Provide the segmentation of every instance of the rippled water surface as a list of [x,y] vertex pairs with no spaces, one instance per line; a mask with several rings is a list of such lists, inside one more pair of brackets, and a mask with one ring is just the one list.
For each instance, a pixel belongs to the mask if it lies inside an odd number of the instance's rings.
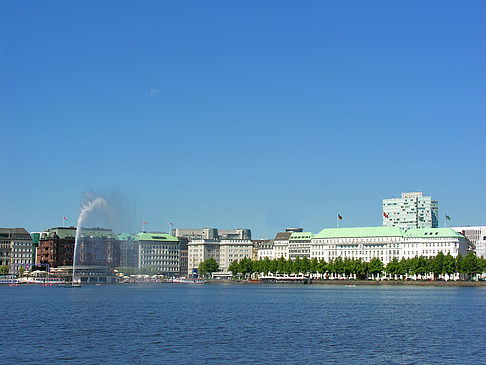
[[2,363],[100,363],[240,363],[274,364],[279,363],[402,364],[484,364],[486,360],[486,288],[435,288],[425,287],[367,286],[352,288],[343,286],[253,285],[207,285],[155,284],[151,285],[128,285],[84,286],[80,288],[43,287],[39,286],[0,287],[1,336],[0,343]]

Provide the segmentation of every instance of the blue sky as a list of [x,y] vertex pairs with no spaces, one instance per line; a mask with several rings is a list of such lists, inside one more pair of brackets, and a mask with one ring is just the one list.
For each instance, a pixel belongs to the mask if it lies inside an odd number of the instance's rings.
[[152,230],[166,230],[169,220],[179,227],[252,228],[254,238],[270,238],[286,226],[300,226],[311,232],[336,225],[337,211],[344,217],[343,226],[381,226],[381,199],[399,196],[401,192],[420,190],[438,200],[442,225],[444,213],[452,217],[451,225],[486,225],[485,157],[486,83],[486,5],[483,1],[455,2],[311,2],[269,1],[102,2],[26,1],[0,3],[0,129],[2,137],[0,197],[0,227],[22,226],[33,232],[61,224],[64,215],[75,225],[83,192],[91,191],[114,198],[123,211],[126,230],[136,231],[144,218]]

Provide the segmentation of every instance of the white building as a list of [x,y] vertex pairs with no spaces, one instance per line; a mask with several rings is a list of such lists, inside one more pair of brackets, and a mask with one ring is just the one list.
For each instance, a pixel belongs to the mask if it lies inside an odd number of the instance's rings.
[[0,265],[4,265],[9,266],[10,271],[14,271],[17,273],[22,266],[25,270],[29,266],[33,264],[32,257],[33,259],[33,240],[29,233],[23,228],[0,228]]
[[394,226],[402,228],[438,228],[438,201],[430,199],[432,197],[423,196],[422,192],[411,192],[409,193],[402,193],[401,198],[383,199],[383,226]]
[[198,268],[200,263],[212,257],[219,265],[219,270],[226,273],[230,264],[235,260],[239,261],[244,258],[252,258],[253,244],[251,240],[239,239],[226,239],[222,240],[208,239],[196,239],[198,240],[193,240],[188,243],[188,273],[191,274]]
[[334,228],[324,229],[312,238],[311,249],[311,258],[323,259],[328,262],[337,258],[359,259],[368,262],[375,258],[379,258],[385,265],[395,258],[412,258],[416,256],[433,257],[442,251],[446,256],[449,252],[454,257],[459,254],[466,255],[469,247],[469,242],[465,237],[449,228],[427,228],[403,230],[397,227],[361,227],[359,228]]
[[474,251],[478,257],[486,257],[486,226],[464,226],[460,227],[450,227],[455,231],[465,236],[471,242],[474,247]]
[[310,232],[292,232],[289,238],[288,250],[290,259],[294,259],[298,257],[302,258],[305,257],[310,258],[311,254],[310,251],[311,241],[314,235]]
[[[278,259],[282,257],[287,260],[289,259],[289,243],[290,237],[295,230],[291,229],[286,229],[286,232],[278,232],[274,240],[273,253],[273,258],[274,258]],[[300,232],[302,231],[300,228]]]
[[138,256],[138,269],[149,268],[163,274],[172,275],[179,274],[180,256],[180,245],[178,239],[166,233],[148,232],[150,233],[141,233],[137,234],[139,251]]
[[274,258],[274,241],[272,240],[266,240],[258,244],[259,245],[257,251],[257,258],[258,260],[267,258],[271,260]]

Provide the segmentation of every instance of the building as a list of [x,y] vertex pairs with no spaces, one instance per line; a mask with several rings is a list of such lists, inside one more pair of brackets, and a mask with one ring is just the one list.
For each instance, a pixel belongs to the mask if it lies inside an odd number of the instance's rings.
[[225,239],[220,241],[219,246],[219,270],[222,272],[228,272],[230,264],[234,261],[240,261],[245,258],[253,259],[253,244],[251,240],[243,239]]
[[138,267],[140,269],[150,269],[157,273],[172,276],[178,275],[180,271],[180,247],[179,240],[175,237],[169,234],[160,232],[153,232],[145,233],[143,232],[138,234],[139,250],[138,258],[139,256]]
[[84,266],[96,266],[101,267],[106,266],[110,268],[120,267],[120,243],[111,229],[106,229],[98,227],[93,228],[81,228],[76,249],[76,260],[75,265]]
[[47,264],[51,267],[69,266],[73,266],[73,260],[76,232],[76,227],[56,227],[47,230],[41,233],[40,236],[36,253],[36,264]]
[[120,244],[120,267],[127,267],[138,268],[139,260],[139,245],[138,236],[128,233],[123,233],[116,236]]
[[245,258],[252,258],[253,244],[251,240],[241,239],[225,239],[221,240],[207,239],[208,240],[201,239],[188,242],[188,273],[193,274],[198,268],[200,263],[210,258],[212,258],[218,262],[220,272],[227,272],[230,264],[234,261],[239,261]]
[[194,274],[199,267],[200,263],[207,260],[207,259],[212,258],[219,264],[219,240],[213,239],[198,239],[190,241],[187,245],[188,255],[187,272],[189,275]]
[[423,196],[422,192],[411,192],[409,193],[402,193],[400,198],[383,199],[383,226],[393,226],[403,228],[438,228],[438,201],[430,199],[432,197]]
[[273,258],[280,259],[278,258],[282,257],[287,260],[289,259],[289,244],[290,238],[293,233],[302,233],[302,228],[288,228],[283,232],[278,232],[274,240],[273,249]]
[[298,257],[302,258],[305,257],[310,258],[310,251],[311,241],[314,235],[310,232],[292,232],[289,238],[288,250],[290,259],[294,259]]
[[260,243],[258,249],[257,254],[257,258],[258,260],[267,258],[271,260],[274,258],[274,240],[264,240],[264,241]]
[[455,231],[462,234],[470,241],[473,247],[476,256],[481,257],[486,257],[486,226],[464,226],[460,227],[450,227]]
[[27,268],[32,264],[32,256],[33,248],[32,239],[29,233],[23,228],[0,228],[0,265],[8,266],[10,272],[17,272],[20,267]]
[[424,228],[403,230],[397,227],[361,227],[359,228],[332,228],[324,229],[313,237],[311,243],[311,258],[323,259],[328,262],[339,257],[343,259],[359,259],[368,262],[375,258],[379,258],[385,265],[395,258],[412,258],[416,256],[432,257],[443,251],[444,255],[450,254],[455,257],[459,254],[463,255],[467,254],[469,247],[469,242],[464,236],[449,228]]
[[193,228],[177,228],[172,231],[173,236],[180,238],[186,238],[189,240],[193,240],[202,239],[211,240],[236,239],[251,240],[251,230],[247,229],[228,229],[206,228],[201,229]]

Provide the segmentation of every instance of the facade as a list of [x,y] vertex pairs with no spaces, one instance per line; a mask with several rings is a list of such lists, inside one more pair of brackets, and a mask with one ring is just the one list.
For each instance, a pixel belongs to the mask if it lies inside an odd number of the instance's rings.
[[193,228],[177,228],[172,231],[173,236],[180,238],[186,238],[189,240],[195,240],[200,239],[213,240],[220,239],[218,240],[229,239],[236,239],[251,240],[251,230],[247,229],[234,229],[230,230],[228,229],[206,228],[201,229]]
[[227,272],[230,264],[234,261],[239,261],[244,258],[252,258],[253,244],[251,240],[239,239],[224,239],[222,240],[193,240],[188,243],[188,273],[191,274],[198,268],[200,263],[210,258],[212,258],[218,262],[220,272]]
[[141,269],[147,268],[152,269],[158,273],[173,276],[179,274],[180,268],[180,247],[179,240],[175,237],[166,233],[151,232],[147,233],[138,233],[139,251],[139,255],[138,268]]
[[200,263],[212,257],[216,262],[220,262],[219,240],[204,239],[200,239],[196,240],[189,241],[188,246],[188,274],[192,274],[194,271],[198,269]]
[[476,256],[481,257],[486,257],[486,226],[464,226],[460,227],[450,227],[455,231],[465,236],[471,243],[475,252]]
[[[287,260],[289,259],[289,244],[290,236],[295,232],[299,232],[293,229],[286,229],[286,232],[278,232],[274,240],[273,251],[273,258],[279,259],[278,258],[282,257]],[[300,232],[303,231],[300,228]]]
[[403,230],[397,227],[364,227],[360,228],[336,228],[324,229],[312,238],[311,249],[311,258],[323,259],[328,262],[337,258],[359,259],[368,262],[375,258],[379,258],[385,265],[395,258],[412,258],[416,256],[432,257],[443,251],[445,255],[449,253],[454,256],[467,254],[469,246],[468,240],[460,234],[449,228],[426,228]]
[[138,236],[128,233],[123,233],[118,235],[117,234],[117,238],[120,243],[120,267],[129,267],[138,268],[139,258],[139,245]]
[[290,259],[294,259],[298,257],[302,258],[305,257],[310,258],[311,254],[311,241],[314,235],[310,232],[293,232],[289,238],[289,246],[288,250]]
[[0,228],[0,265],[9,266],[9,271],[17,272],[20,267],[26,268],[33,263],[32,260],[33,245],[31,235],[23,228]]
[[274,258],[274,241],[272,240],[265,240],[259,244],[257,252],[257,258],[258,260],[268,258],[271,260]]
[[73,266],[73,260],[76,231],[76,227],[56,227],[47,230],[41,233],[36,253],[36,264],[47,264],[51,267],[69,266]]
[[402,228],[438,228],[438,201],[434,200],[430,197],[423,196],[423,192],[411,192],[409,193],[402,193],[401,198],[383,199],[383,226],[394,226]]
[[97,228],[82,228],[79,237],[79,241],[77,245],[76,260],[75,265],[84,266],[97,266],[101,267],[106,266],[111,268],[120,267],[120,242],[119,242],[111,229]]
[[220,250],[219,257],[219,270],[223,272],[227,272],[230,264],[234,261],[239,261],[245,258],[253,259],[253,244],[251,240],[239,239],[226,239],[220,241],[219,250]]

